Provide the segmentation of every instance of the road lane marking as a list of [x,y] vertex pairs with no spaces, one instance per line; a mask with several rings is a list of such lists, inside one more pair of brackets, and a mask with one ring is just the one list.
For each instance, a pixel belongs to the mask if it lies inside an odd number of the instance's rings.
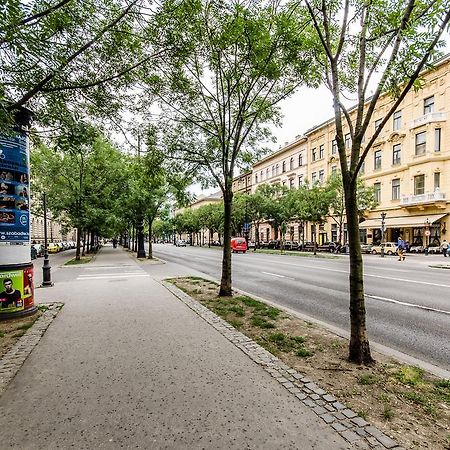
[[374,299],[405,306],[421,309],[434,312],[450,315],[450,311],[442,310],[425,306],[423,305],[418,305],[400,301],[393,299],[378,296],[367,294],[365,294],[366,297]]
[[[433,283],[424,281],[415,280],[384,276],[364,273],[364,277],[368,277],[379,278],[387,280],[400,281],[404,282],[420,284],[433,286],[440,287],[450,288],[450,285],[446,284]],[[333,272],[349,274],[348,270],[331,269],[326,267],[318,266],[311,267],[306,265],[295,264],[280,262],[276,262],[279,264],[297,267],[312,269],[316,269],[328,271]]]
[[277,277],[282,278],[290,279],[291,280],[295,280],[294,278],[278,274],[268,272],[264,272],[265,271],[261,272],[261,273]]

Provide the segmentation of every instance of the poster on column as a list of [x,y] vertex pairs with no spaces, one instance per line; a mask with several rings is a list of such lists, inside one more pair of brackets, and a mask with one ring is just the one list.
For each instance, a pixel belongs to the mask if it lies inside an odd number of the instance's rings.
[[17,133],[13,135],[0,135],[0,243],[20,244],[29,242],[29,181],[28,152],[26,135],[21,133]]
[[18,269],[0,271],[0,315],[25,310],[34,307],[33,290],[33,268],[31,264],[30,266]]

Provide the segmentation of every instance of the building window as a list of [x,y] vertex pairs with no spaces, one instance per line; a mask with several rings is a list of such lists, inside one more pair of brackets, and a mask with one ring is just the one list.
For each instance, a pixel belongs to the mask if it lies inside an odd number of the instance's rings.
[[320,145],[319,150],[319,158],[322,159],[324,158],[324,145],[322,145],[324,144]]
[[338,151],[337,142],[336,140],[332,140],[332,153],[333,155],[337,153]]
[[292,156],[290,159],[290,170],[293,170],[294,168],[294,159]]
[[434,190],[440,189],[440,172],[435,172],[434,175]]
[[338,233],[337,224],[333,223],[332,225],[331,223],[331,241],[334,242],[338,242],[337,231]]
[[276,164],[276,175],[279,175],[279,164]]
[[286,184],[286,180],[283,180],[282,183],[283,186],[287,185]]
[[283,161],[282,166],[282,173],[285,173],[286,171],[286,161]]
[[270,178],[269,177],[269,168],[266,168],[266,179]]
[[312,179],[311,177],[312,184],[315,184],[317,181],[317,175],[315,171],[313,174],[312,172]]
[[423,175],[419,175],[414,177],[414,195],[421,195],[425,193],[425,176]]
[[337,166],[335,165],[334,164],[331,168],[331,172],[332,176],[336,176],[337,172]]
[[396,111],[393,115],[393,131],[401,129],[401,125],[402,113],[401,111]]
[[415,135],[415,155],[420,155],[425,154],[426,150],[426,132],[422,132]]
[[319,183],[321,183],[321,185],[324,181],[324,170],[319,170]]
[[276,176],[275,175],[275,166],[272,166],[272,177]]
[[434,109],[434,96],[427,97],[429,98],[424,99],[424,110],[423,114],[425,115],[431,113],[433,113]]
[[262,171],[261,169],[260,176],[261,182],[263,179],[263,169]]
[[374,170],[378,170],[381,169],[381,164],[382,160],[381,159],[382,155],[382,151],[380,150],[378,150],[374,152]]
[[436,152],[440,152],[441,150],[441,130],[440,128],[436,128],[434,132],[434,139],[435,137],[434,146],[434,151]]
[[255,183],[258,183],[258,176],[256,173],[255,178]]
[[381,183],[377,182],[379,183],[374,183],[373,187],[374,189],[374,200],[379,203],[381,200]]
[[298,159],[298,163],[299,167],[303,166],[303,155],[304,154],[300,153]]
[[317,152],[316,148],[313,148],[312,151],[312,159],[313,163],[315,160],[316,162]]
[[381,124],[383,119],[381,118],[376,120],[374,125],[375,127],[375,133],[378,130]]
[[347,133],[345,136],[345,148],[348,149],[351,147],[351,137],[350,133]]
[[392,163],[393,165],[397,165],[401,163],[401,144],[397,144],[393,146],[393,158]]
[[299,175],[298,178],[298,185],[299,187],[302,186],[303,182],[303,175]]
[[290,178],[289,181],[289,188],[292,189],[294,188],[294,178]]
[[399,200],[400,198],[400,179],[393,179],[392,182],[392,200]]

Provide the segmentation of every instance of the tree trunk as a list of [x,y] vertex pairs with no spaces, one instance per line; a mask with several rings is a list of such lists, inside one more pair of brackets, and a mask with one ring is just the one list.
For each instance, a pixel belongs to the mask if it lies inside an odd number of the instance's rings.
[[366,365],[375,363],[371,356],[370,347],[366,327],[366,316],[363,277],[363,265],[359,235],[359,222],[357,205],[356,182],[352,183],[345,183],[346,203],[347,229],[348,237],[350,264],[350,273],[349,277],[350,285],[350,311],[351,333],[349,347],[349,361]]
[[149,217],[148,221],[149,227],[149,247],[147,259],[153,259],[152,244],[152,227],[153,219],[152,221]]
[[76,255],[75,259],[78,260],[82,259],[81,258],[81,229],[79,226],[77,229],[77,236],[76,251]]
[[92,230],[90,234],[90,250],[91,252],[95,252],[95,232]]
[[226,185],[224,195],[224,222],[223,245],[222,275],[220,288],[219,292],[219,296],[232,296],[231,269],[231,229],[232,207],[232,202],[233,194],[231,190],[231,186]]
[[318,225],[314,224],[314,229],[313,246],[313,254],[316,255],[317,253],[317,226]]

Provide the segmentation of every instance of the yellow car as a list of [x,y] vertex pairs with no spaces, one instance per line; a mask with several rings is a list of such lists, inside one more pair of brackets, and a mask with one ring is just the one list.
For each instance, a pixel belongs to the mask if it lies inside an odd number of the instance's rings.
[[56,253],[60,251],[60,247],[55,243],[49,243],[47,249],[48,249],[48,253]]

